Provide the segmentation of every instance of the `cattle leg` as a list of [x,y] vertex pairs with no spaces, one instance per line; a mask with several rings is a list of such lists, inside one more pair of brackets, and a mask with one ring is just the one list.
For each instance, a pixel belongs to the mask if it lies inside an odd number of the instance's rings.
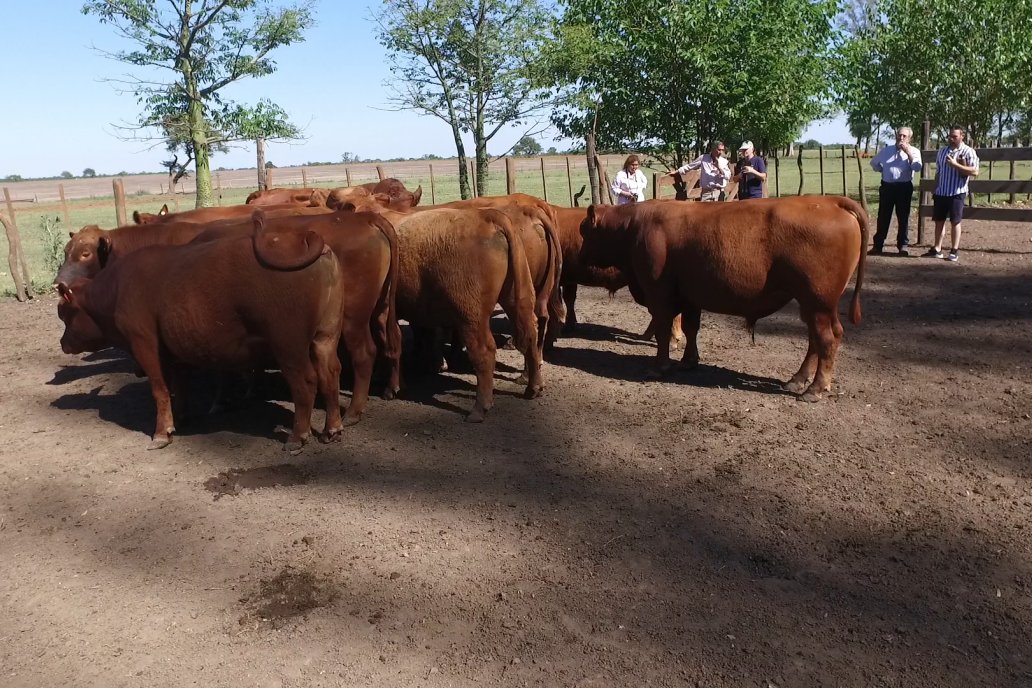
[[575,304],[577,293],[577,283],[561,286],[562,296],[566,309],[566,313],[565,322],[562,328],[563,332],[573,332],[576,328],[578,324],[575,311]]
[[[336,352],[338,344],[339,336],[326,337],[317,335],[312,345],[312,357],[320,393],[323,399],[326,411],[326,420],[323,433],[319,440],[323,442],[340,441],[343,427],[340,411],[339,389],[340,381],[341,365]],[[357,381],[357,371],[355,376]]]
[[653,321],[655,328],[657,343],[657,350],[654,369],[648,373],[647,377],[654,379],[664,377],[670,373],[673,366],[670,360],[670,345],[672,326],[675,315],[665,308],[653,310]]
[[808,327],[808,348],[800,368],[794,376],[783,385],[784,389],[794,394],[801,394],[816,370],[818,357],[818,348],[815,323],[813,312],[801,307],[800,312],[800,318]]
[[817,313],[814,318],[817,338],[816,339],[818,358],[817,370],[813,381],[807,390],[802,395],[801,399],[808,402],[815,402],[819,400],[823,392],[830,391],[836,357],[843,333],[843,329],[835,311]]
[[343,426],[355,425],[359,421],[367,403],[376,353],[375,344],[367,327],[355,327],[341,333],[351,360],[354,373],[353,378],[352,399],[343,417]]
[[685,347],[683,356],[680,364],[682,369],[693,369],[697,367],[700,359],[697,339],[701,324],[701,309],[693,308],[684,310],[678,319],[674,320],[674,326],[683,328],[685,339]]
[[317,382],[317,375],[314,367],[307,359],[303,365],[284,365],[281,360],[281,371],[290,388],[294,409],[293,424],[291,432],[283,449],[293,454],[298,454],[310,437],[311,431],[311,419],[314,405]]
[[156,421],[155,430],[148,450],[160,449],[169,445],[172,439],[171,435],[175,430],[172,409],[171,397],[160,359],[158,342],[142,339],[133,339],[131,347],[133,356],[137,363],[148,377],[156,407]]
[[493,405],[493,381],[496,358],[496,349],[493,336],[490,331],[488,314],[480,327],[463,327],[462,335],[470,361],[474,369],[477,379],[477,388],[475,405],[465,420],[469,422],[479,423],[484,421],[487,413]]
[[[671,341],[670,348],[676,350],[680,344],[682,344],[684,340],[681,318],[680,314],[674,317],[670,331]],[[656,326],[654,317],[641,336],[642,339],[649,340],[655,338]]]

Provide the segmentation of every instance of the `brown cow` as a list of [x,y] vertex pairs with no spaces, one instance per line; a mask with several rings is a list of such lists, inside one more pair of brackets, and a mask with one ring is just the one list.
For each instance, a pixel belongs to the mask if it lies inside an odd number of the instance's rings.
[[[338,398],[340,366],[336,351],[341,331],[342,293],[338,260],[315,233],[284,235],[272,242],[261,236],[257,235],[177,246],[144,247],[88,279],[79,279],[60,287],[62,299],[58,312],[66,327],[61,342],[63,351],[76,354],[113,345],[130,352],[149,379],[157,410],[155,429],[149,449],[167,447],[174,431],[170,387],[175,388],[177,366],[250,370],[256,367],[280,368],[289,386],[295,408],[293,427],[285,448],[296,454],[310,435],[316,387],[323,397],[327,412],[323,441],[339,439],[342,428]],[[263,244],[274,261],[291,264],[292,270],[267,269],[257,260],[254,246]]]
[[527,381],[525,397],[536,397],[543,388],[532,280],[522,241],[506,215],[495,210],[465,209],[434,209],[410,214],[387,210],[381,213],[397,227],[400,249],[397,307],[398,316],[416,327],[452,328],[465,346],[477,377],[476,402],[466,421],[481,422],[493,404],[493,379],[495,364],[495,343],[490,328],[490,320],[495,304],[500,303],[513,325],[515,346],[524,356]]
[[411,210],[417,206],[421,197],[421,187],[417,188],[416,193],[405,190],[390,192],[373,192],[364,185],[355,187],[343,187],[331,190],[326,199],[325,203],[328,208],[335,209],[343,209],[349,204],[371,210],[381,207],[397,211],[404,212]]
[[670,201],[652,201],[615,207],[591,206],[584,228],[583,256],[589,264],[623,269],[653,315],[660,335],[655,372],[660,375],[670,371],[668,330],[675,314],[682,313],[688,341],[681,366],[691,368],[698,364],[697,336],[702,310],[744,316],[751,330],[757,320],[775,312],[795,298],[809,333],[809,349],[799,370],[784,387],[807,401],[815,401],[830,388],[837,351],[844,333],[837,312],[838,302],[855,268],[858,277],[850,307],[851,322],[858,323],[861,316],[859,299],[864,273],[868,218],[864,210],[849,198],[833,196],[807,196],[790,198],[760,199],[734,204],[688,204]]
[[[378,347],[389,367],[389,380],[382,397],[393,400],[400,389],[401,334],[396,313],[396,296],[399,283],[400,248],[397,234],[391,222],[378,214],[341,212],[314,217],[292,217],[266,218],[260,213],[255,213],[255,224],[267,224],[271,237],[316,233],[335,254],[341,266],[341,284],[343,292],[342,342],[350,358],[354,372],[352,399],[344,417],[344,425],[357,423],[366,407],[376,353]],[[242,233],[240,229],[216,231],[216,238],[232,233]],[[264,246],[257,246],[259,259],[265,259]],[[278,263],[271,263],[277,267],[289,267]],[[203,234],[196,241],[207,239]]]
[[[176,213],[168,213],[166,204],[158,214],[143,213],[139,211],[134,211],[133,216],[135,224],[158,224],[168,222],[181,222],[204,223],[236,219],[249,219],[255,208],[253,205],[236,205],[220,207],[207,207],[193,209]],[[326,213],[330,211],[323,206],[308,207],[290,203],[283,203],[274,205],[262,205],[262,210],[269,216],[288,215],[316,215]]]
[[291,204],[306,206],[314,206],[323,205],[326,189],[304,188],[273,188],[250,193],[244,203],[248,205],[261,206]]
[[[556,215],[559,239],[562,247],[563,257],[563,267],[561,277],[561,290],[565,308],[565,327],[572,331],[577,325],[575,306],[578,286],[602,287],[608,290],[611,294],[628,285],[628,277],[619,269],[613,266],[602,268],[586,264],[580,256],[583,244],[581,226],[587,217],[587,208],[567,208],[556,206],[551,206]],[[672,325],[672,347],[677,348],[684,340],[679,315]],[[646,330],[641,336],[645,339],[652,339],[654,335],[654,325],[651,321]]]

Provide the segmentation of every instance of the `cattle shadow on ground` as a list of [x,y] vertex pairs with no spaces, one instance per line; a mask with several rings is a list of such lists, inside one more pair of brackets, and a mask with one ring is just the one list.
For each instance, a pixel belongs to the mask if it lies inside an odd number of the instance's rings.
[[[553,365],[574,368],[604,378],[634,382],[652,381],[649,377],[656,357],[628,353],[567,347],[555,350],[550,361]],[[781,388],[784,381],[749,374],[715,365],[701,364],[692,369],[683,369],[678,366],[670,374],[659,381],[664,383],[702,388],[727,388],[773,395],[795,396]]]
[[[475,401],[476,391],[476,384],[458,376],[461,371],[450,371],[443,373],[424,373],[405,377],[399,398],[417,404],[458,414],[464,417],[469,414]],[[516,377],[504,377],[498,374],[498,369],[503,367],[518,376],[522,371],[497,363],[494,381],[508,382],[516,386]],[[500,387],[496,383],[494,390],[494,397],[523,397],[523,392]],[[464,405],[460,406],[442,398],[447,396],[455,397],[463,401]]]
[[44,384],[60,386],[95,376],[121,374],[133,374],[136,368],[135,364],[132,359],[119,357],[103,359],[96,363],[88,365],[78,364],[65,365],[55,371],[52,378]]
[[562,346],[564,342],[577,339],[596,342],[605,341],[618,341],[629,344],[648,344],[649,340],[644,339],[637,333],[630,332],[620,328],[596,323],[579,322],[572,329],[564,328],[556,346]]

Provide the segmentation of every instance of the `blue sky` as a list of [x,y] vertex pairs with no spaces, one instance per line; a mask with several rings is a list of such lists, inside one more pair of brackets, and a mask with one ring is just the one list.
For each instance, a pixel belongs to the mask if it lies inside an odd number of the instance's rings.
[[[78,175],[88,166],[100,173],[161,171],[160,162],[166,155],[162,146],[119,140],[114,124],[133,122],[140,112],[133,95],[119,93],[115,84],[103,80],[127,75],[130,67],[100,55],[92,46],[113,51],[121,47],[112,28],[80,12],[80,0],[39,0],[22,10],[5,12],[0,50],[0,64],[5,65],[5,94],[15,95],[0,108],[0,178],[14,173],[26,177],[55,176],[66,170]],[[280,166],[302,164],[309,161],[339,161],[346,151],[364,158],[418,157],[425,154],[455,155],[449,127],[438,119],[409,112],[389,112],[384,82],[391,78],[383,48],[376,42],[371,14],[381,3],[322,0],[317,7],[318,24],[307,32],[305,42],[279,49],[274,55],[279,69],[270,77],[242,81],[226,89],[226,96],[240,103],[252,103],[265,96],[284,108],[294,122],[305,129],[306,142],[268,144],[267,159]],[[812,125],[802,136],[828,143],[849,140],[845,126],[839,119]],[[213,157],[213,167],[245,167],[254,165],[254,147],[243,147]],[[502,151],[520,137],[522,130],[501,132],[488,147],[491,152]],[[537,136],[545,148],[556,145],[553,132]]]

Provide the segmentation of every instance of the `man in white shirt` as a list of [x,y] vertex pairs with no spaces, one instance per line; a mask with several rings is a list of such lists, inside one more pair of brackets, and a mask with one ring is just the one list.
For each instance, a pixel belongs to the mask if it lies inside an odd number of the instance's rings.
[[894,211],[897,219],[897,246],[900,256],[909,256],[908,245],[908,224],[914,192],[913,173],[921,171],[922,161],[920,150],[911,145],[913,133],[909,127],[900,127],[896,133],[896,145],[883,148],[873,157],[870,164],[873,169],[881,174],[881,184],[879,192],[879,206],[877,226],[870,255],[882,255],[884,246],[892,216]]
[[732,174],[728,161],[723,156],[726,151],[725,145],[719,141],[712,143],[709,153],[700,156],[691,162],[666,175],[672,177],[678,174],[683,175],[692,170],[700,169],[700,179],[699,183],[702,190],[700,201],[707,202],[724,200],[724,189],[731,178]]

